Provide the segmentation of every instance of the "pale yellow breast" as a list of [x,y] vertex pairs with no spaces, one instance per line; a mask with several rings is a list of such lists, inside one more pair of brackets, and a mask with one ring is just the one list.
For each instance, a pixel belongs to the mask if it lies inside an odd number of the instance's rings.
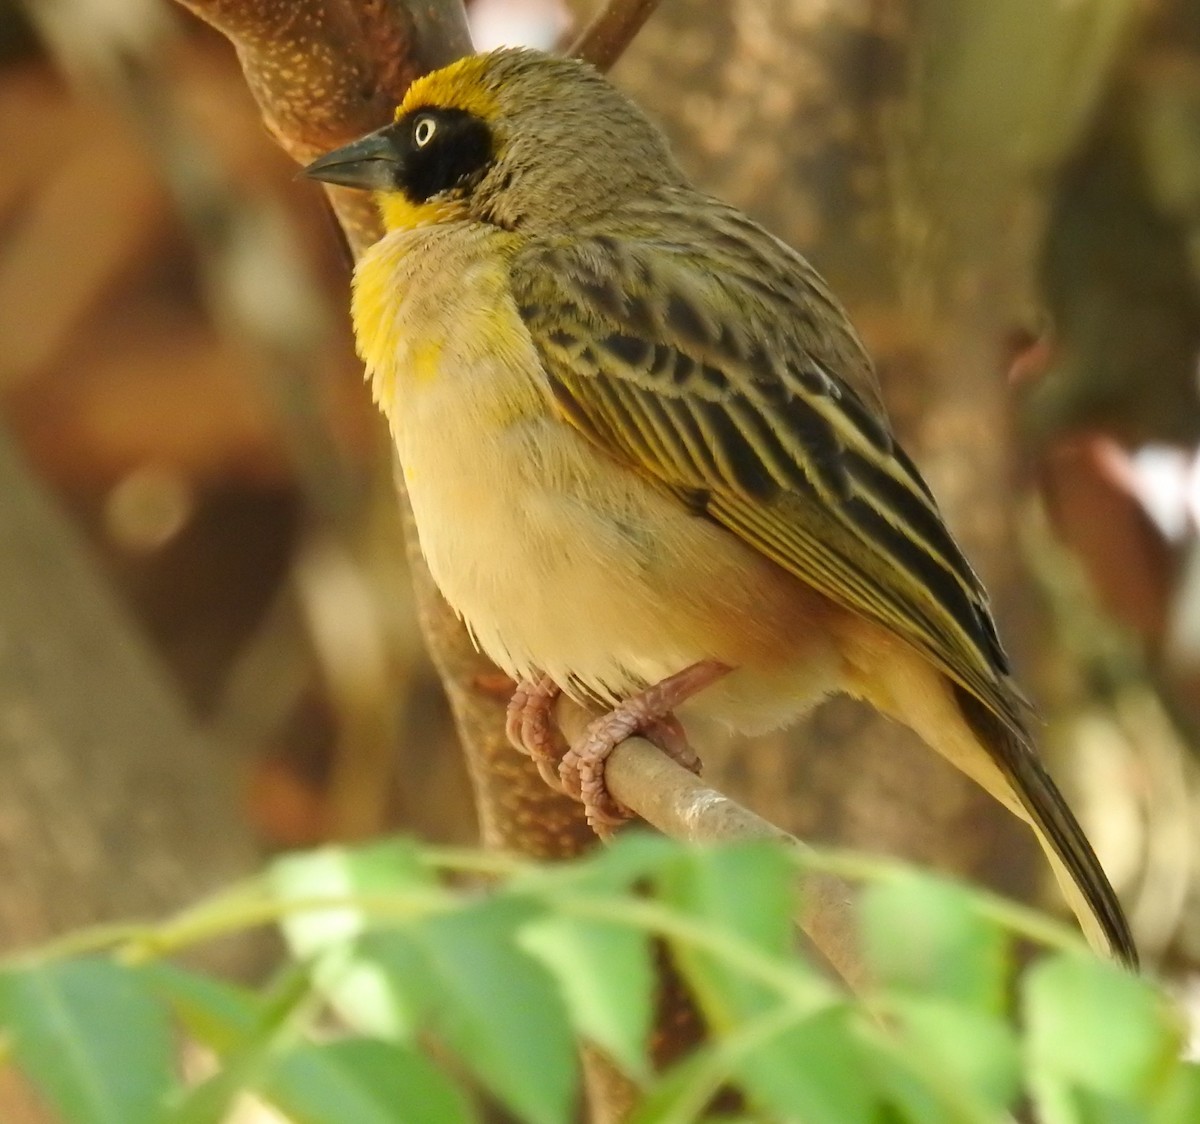
[[[598,694],[615,696],[707,657],[754,670],[706,692],[718,711],[744,725],[774,724],[835,685],[837,660],[812,618],[824,612],[824,602],[728,533],[691,513],[666,491],[598,450],[553,412],[535,350],[506,288],[504,234],[464,225],[390,235],[364,258],[356,277],[354,314],[360,349],[367,363],[376,399],[389,419],[414,512],[421,545],[435,581],[490,657],[515,676],[543,670],[565,687],[575,682]],[[806,650],[801,686],[795,684],[800,649]]]

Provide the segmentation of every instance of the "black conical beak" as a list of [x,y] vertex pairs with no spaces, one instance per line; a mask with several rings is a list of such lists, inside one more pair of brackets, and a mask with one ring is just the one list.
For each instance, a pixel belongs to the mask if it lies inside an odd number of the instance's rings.
[[303,174],[311,178],[338,185],[367,190],[391,190],[396,186],[401,157],[391,136],[390,127],[372,133],[320,157],[303,169]]

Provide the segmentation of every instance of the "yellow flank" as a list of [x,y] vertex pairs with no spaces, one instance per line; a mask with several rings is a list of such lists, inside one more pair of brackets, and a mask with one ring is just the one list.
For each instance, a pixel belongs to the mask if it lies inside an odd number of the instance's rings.
[[493,118],[496,112],[497,104],[490,85],[486,80],[490,66],[488,55],[474,55],[465,57],[412,83],[396,113],[397,119],[413,110],[427,106],[462,109],[485,119]]
[[434,340],[420,340],[413,345],[410,354],[409,371],[413,379],[421,381],[431,380],[437,376],[443,349],[441,343]]
[[374,402],[386,413],[390,411],[395,389],[395,364],[378,362],[373,358],[384,355],[393,345],[395,332],[392,296],[386,286],[388,275],[381,261],[382,243],[377,243],[361,261],[354,275],[353,298],[353,320],[358,354],[365,360]]

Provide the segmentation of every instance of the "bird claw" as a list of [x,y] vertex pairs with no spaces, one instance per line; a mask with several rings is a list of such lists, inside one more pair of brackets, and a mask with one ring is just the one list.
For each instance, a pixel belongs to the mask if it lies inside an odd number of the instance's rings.
[[688,742],[682,725],[672,712],[643,722],[628,721],[629,715],[614,711],[594,721],[580,741],[563,755],[558,772],[558,780],[562,790],[582,803],[589,823],[601,837],[608,837],[619,826],[634,816],[633,812],[614,799],[608,791],[604,777],[605,764],[612,751],[630,736],[639,735],[688,770],[698,774],[701,768],[700,759]]
[[536,680],[524,679],[517,684],[508,705],[506,715],[506,735],[512,745],[532,759],[542,777],[551,788],[562,790],[559,775],[560,762],[563,756],[564,742],[553,720],[553,707],[561,691],[547,675]]
[[594,720],[582,736],[562,757],[557,773],[563,791],[582,802],[590,825],[602,837],[608,837],[615,828],[634,814],[608,793],[604,775],[606,761],[615,748],[632,735],[640,734],[678,763],[693,772],[699,773],[700,761],[688,742],[682,726],[673,713],[674,708],[732,669],[715,661],[701,661],[625,700],[607,714]]
[[562,690],[547,676],[519,681],[506,712],[506,735],[513,746],[530,757],[547,784],[581,802],[590,825],[604,839],[635,814],[612,797],[605,784],[605,762],[614,749],[632,735],[639,734],[685,768],[698,774],[701,766],[673,709],[732,669],[715,661],[701,661],[624,700],[609,712],[593,720],[581,737],[563,753],[564,742],[553,720],[553,708]]

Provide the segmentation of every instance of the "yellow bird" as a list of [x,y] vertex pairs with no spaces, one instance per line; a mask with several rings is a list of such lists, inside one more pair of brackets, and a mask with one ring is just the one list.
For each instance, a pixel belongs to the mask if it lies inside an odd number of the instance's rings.
[[[1135,963],[1135,948],[1118,900],[1076,820],[1036,756],[982,586],[942,521],[934,497],[890,431],[867,353],[837,300],[808,261],[739,211],[697,190],[678,168],[661,134],[626,97],[587,65],[526,50],[504,50],[463,59],[414,83],[391,125],[320,158],[305,170],[313,178],[375,191],[386,232],[356,267],[352,309],[358,347],[397,448],[423,551],[434,579],[483,651],[521,683],[509,713],[510,736],[584,801],[599,829],[622,815],[603,789],[603,759],[623,738],[638,730],[692,765],[673,710],[683,704],[751,734],[787,724],[831,692],[847,691],[903,723],[1032,826],[1091,942]],[[558,690],[611,708],[560,761],[547,714]]]

